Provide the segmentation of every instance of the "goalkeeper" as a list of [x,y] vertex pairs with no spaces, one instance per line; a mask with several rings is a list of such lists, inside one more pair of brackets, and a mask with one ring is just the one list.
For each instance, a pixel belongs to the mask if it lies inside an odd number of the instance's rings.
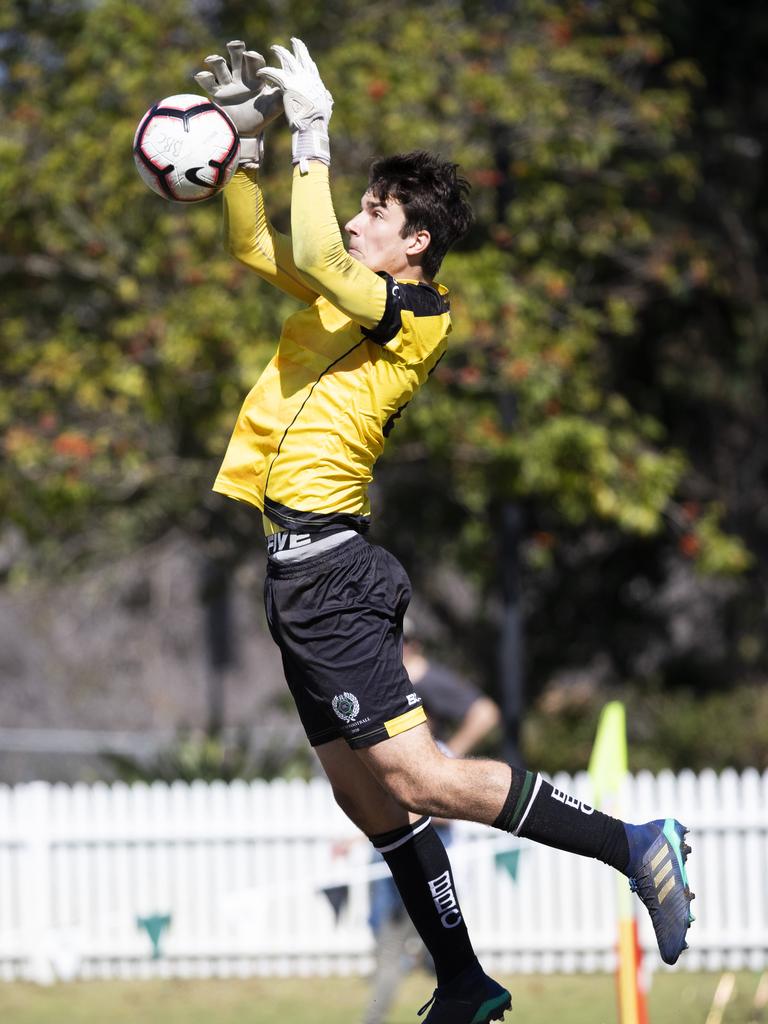
[[[683,948],[691,917],[683,826],[673,818],[632,826],[590,808],[553,787],[540,776],[499,762],[445,757],[432,740],[422,703],[402,664],[402,623],[410,597],[409,578],[394,556],[365,539],[370,517],[367,489],[389,431],[444,353],[450,320],[447,290],[435,281],[443,256],[472,223],[466,184],[453,165],[421,151],[375,161],[358,213],[344,226],[350,244],[345,249],[334,212],[329,183],[331,98],[303,42],[293,39],[291,50],[273,47],[281,67],[268,67],[240,41],[228,44],[230,62],[211,56],[196,81],[232,116],[242,137],[242,164],[224,194],[225,232],[230,252],[266,280],[299,300],[302,307],[286,320],[275,353],[243,404],[214,489],[260,509],[267,538],[266,614],[301,721],[329,779],[337,802],[386,859],[410,916],[435,962],[437,985],[425,1024],[483,1024],[504,1017],[510,993],[484,973],[475,956],[454,886],[449,860],[429,816],[473,820],[568,851],[600,859],[624,873],[650,912],[663,960],[674,964]],[[266,216],[258,175],[264,129],[283,109],[292,132],[293,171],[290,238],[275,231]]]

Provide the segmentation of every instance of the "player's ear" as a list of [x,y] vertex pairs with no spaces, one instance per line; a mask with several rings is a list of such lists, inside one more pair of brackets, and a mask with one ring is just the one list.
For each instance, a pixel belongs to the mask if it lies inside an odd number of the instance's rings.
[[429,231],[425,229],[420,229],[408,237],[407,241],[406,254],[412,256],[416,256],[424,253],[431,242],[431,235]]

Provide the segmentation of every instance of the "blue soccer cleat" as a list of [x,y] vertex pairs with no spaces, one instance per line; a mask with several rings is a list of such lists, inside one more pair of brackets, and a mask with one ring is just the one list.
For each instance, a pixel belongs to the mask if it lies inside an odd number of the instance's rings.
[[631,890],[637,893],[649,912],[663,962],[671,965],[675,963],[683,950],[687,949],[686,934],[694,918],[690,910],[690,903],[694,896],[689,887],[685,863],[691,848],[683,841],[688,831],[679,821],[670,818],[653,821],[642,825],[625,825],[630,852],[630,858],[626,873],[629,877]]
[[483,972],[482,968],[477,964],[463,972],[449,984],[436,988],[431,999],[418,1012],[420,1017],[429,1009],[423,1024],[488,1024],[492,1021],[502,1020],[506,1012],[511,1006],[511,997],[509,992]]

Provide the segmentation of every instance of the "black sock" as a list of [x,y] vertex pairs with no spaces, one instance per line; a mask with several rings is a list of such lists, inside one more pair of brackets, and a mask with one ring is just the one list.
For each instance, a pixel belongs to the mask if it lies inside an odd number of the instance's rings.
[[477,962],[456,896],[450,864],[446,850],[430,819],[425,817],[411,825],[370,838],[387,862],[408,913],[434,961],[438,985],[446,984],[464,970]]
[[512,767],[512,782],[505,805],[494,823],[495,827],[558,849],[598,859],[624,873],[629,861],[629,847],[623,822],[601,812],[553,787],[539,775]]

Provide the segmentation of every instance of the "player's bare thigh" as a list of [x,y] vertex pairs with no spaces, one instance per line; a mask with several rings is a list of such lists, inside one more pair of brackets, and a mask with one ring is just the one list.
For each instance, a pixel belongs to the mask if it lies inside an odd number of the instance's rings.
[[[440,786],[446,763],[449,759],[439,750],[426,723],[417,726],[372,746],[354,751],[359,760],[365,765],[383,789],[399,802],[415,810],[422,810],[419,806],[422,796]],[[422,813],[433,813],[430,809]]]
[[367,748],[354,751],[381,786],[394,800],[418,814],[427,814],[443,818],[472,820],[486,824],[493,824],[510,792],[511,768],[502,762],[482,759],[448,757],[438,748],[425,722],[414,728]]

